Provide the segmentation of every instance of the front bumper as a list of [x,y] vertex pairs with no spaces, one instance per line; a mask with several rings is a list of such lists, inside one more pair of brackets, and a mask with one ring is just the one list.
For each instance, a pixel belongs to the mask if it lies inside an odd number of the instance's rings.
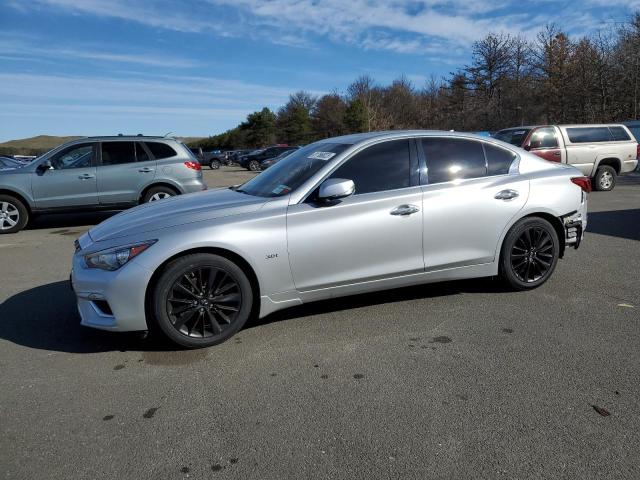
[[116,271],[105,271],[97,269],[88,269],[84,267],[84,261],[80,252],[74,255],[71,277],[72,287],[76,295],[78,308],[81,319],[81,325],[94,328],[113,331],[139,331],[148,329],[145,312],[145,301],[146,287],[153,273],[132,260]]

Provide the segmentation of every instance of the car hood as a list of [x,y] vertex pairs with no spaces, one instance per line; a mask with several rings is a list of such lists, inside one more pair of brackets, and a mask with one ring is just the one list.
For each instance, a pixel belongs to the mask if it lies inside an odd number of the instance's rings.
[[225,188],[178,196],[138,206],[114,216],[96,226],[89,231],[89,235],[94,242],[113,239],[156,230],[233,215],[248,213],[258,210],[266,203],[267,199],[248,195]]

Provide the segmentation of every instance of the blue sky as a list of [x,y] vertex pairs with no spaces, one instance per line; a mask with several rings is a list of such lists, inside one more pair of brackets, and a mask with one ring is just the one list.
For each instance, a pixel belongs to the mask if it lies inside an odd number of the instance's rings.
[[290,93],[303,89],[319,94],[335,90],[342,92],[353,79],[366,72],[383,84],[404,74],[420,88],[431,75],[443,76],[469,61],[471,43],[493,30],[533,37],[543,24],[553,21],[570,34],[577,36],[627,20],[634,9],[640,9],[640,0],[527,1],[505,0],[270,0],[0,0],[0,141],[42,134],[65,135],[92,135],[124,133],[210,135],[235,126],[251,112],[264,106],[276,108],[285,102]]

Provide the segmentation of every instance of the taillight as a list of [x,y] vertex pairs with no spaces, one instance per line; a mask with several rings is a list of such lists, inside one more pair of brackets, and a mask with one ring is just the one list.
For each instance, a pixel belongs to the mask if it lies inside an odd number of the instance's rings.
[[583,177],[573,177],[571,178],[571,182],[579,186],[584,192],[589,193],[592,191],[592,187],[590,178],[585,176],[581,176]]
[[640,160],[640,142],[637,146],[637,159]]
[[201,170],[201,166],[200,163],[191,161],[187,161],[183,163],[186,167],[195,170]]

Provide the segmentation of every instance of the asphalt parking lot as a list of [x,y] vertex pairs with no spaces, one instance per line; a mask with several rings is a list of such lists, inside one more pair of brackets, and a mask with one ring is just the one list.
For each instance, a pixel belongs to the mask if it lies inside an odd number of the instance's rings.
[[[179,351],[132,334],[113,334],[81,328],[68,281],[73,239],[110,214],[60,215],[39,219],[27,231],[0,237],[0,467],[5,479],[185,478],[417,478],[640,478],[640,175],[624,177],[613,192],[590,194],[588,235],[579,251],[569,250],[549,282],[533,292],[509,293],[491,279],[422,286],[316,303],[283,311],[251,324],[225,344],[199,351]],[[254,174],[227,167],[204,173],[210,186],[236,184]]]

